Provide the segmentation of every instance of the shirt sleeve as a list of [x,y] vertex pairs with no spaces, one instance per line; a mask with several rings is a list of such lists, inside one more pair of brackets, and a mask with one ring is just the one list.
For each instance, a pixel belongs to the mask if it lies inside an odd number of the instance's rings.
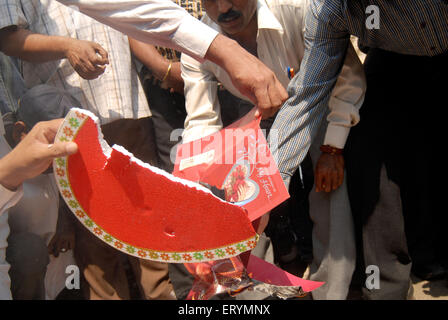
[[21,7],[20,1],[12,0],[8,0],[4,1],[1,1],[0,6],[0,29],[11,26],[17,26],[23,28],[28,28],[29,25]]
[[340,8],[335,7],[341,3],[335,1],[332,6],[327,6],[326,2],[321,0],[315,0],[307,7],[305,27],[305,51],[299,72],[291,81],[288,87],[289,98],[282,107],[277,115],[271,130],[276,130],[275,134],[270,134],[269,142],[272,153],[278,164],[278,168],[288,189],[290,179],[306,155],[319,126],[327,107],[331,92],[335,84],[342,67],[349,41],[349,34],[344,28],[344,20],[335,14]]
[[359,110],[364,100],[366,88],[366,82],[362,64],[358,56],[351,43],[349,44],[343,67],[332,93],[328,104],[330,112],[327,118],[329,123],[327,129],[324,141],[324,145],[329,145],[343,150],[351,127],[355,125],[359,122]]
[[218,32],[200,22],[181,7],[168,0],[57,0],[61,3],[68,6],[76,6],[81,12],[134,38],[141,41],[165,47],[169,47],[188,54],[202,61],[210,45],[218,34]]
[[206,70],[205,66],[188,55],[182,54],[181,59],[181,65],[182,77],[184,81],[185,105],[187,113],[183,134],[183,143],[192,141],[214,133],[220,130],[223,126],[221,118],[221,109],[217,93],[217,87],[218,83],[213,73]]
[[[6,188],[0,184],[0,216],[7,210],[11,207],[15,205],[23,195],[23,188],[21,184],[16,191],[12,191]],[[11,150],[6,140],[2,134],[0,134],[0,158],[4,157]],[[2,119],[0,117],[0,133],[4,133],[4,127]]]
[[11,191],[0,185],[0,215],[2,214],[11,207],[13,206],[19,201],[23,194],[23,189],[21,185],[16,191]]

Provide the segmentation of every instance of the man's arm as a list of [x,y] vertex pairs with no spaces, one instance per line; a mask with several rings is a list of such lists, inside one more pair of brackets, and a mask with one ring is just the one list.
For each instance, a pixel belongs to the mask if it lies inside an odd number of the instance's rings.
[[221,118],[221,112],[217,89],[217,81],[214,75],[206,70],[200,63],[188,55],[182,54],[181,63],[182,76],[184,80],[185,90],[185,105],[187,113],[185,121],[185,128],[183,132],[183,143],[189,142],[219,131],[223,126]]
[[5,28],[0,29],[0,49],[4,54],[34,63],[40,63],[67,58],[72,66],[79,75],[85,79],[95,79],[105,71],[105,65],[109,63],[107,52],[98,44],[94,42],[74,39],[67,37],[37,34],[18,26],[13,25]]
[[356,125],[359,121],[359,111],[363,103],[366,89],[366,81],[362,64],[351,43],[348,47],[343,67],[332,92],[329,102],[330,114],[326,117],[329,122],[324,141],[324,145],[329,145],[343,150],[351,127]]
[[[343,20],[334,15],[334,8],[325,7],[320,1],[315,1],[307,8],[306,19],[305,44],[305,53],[301,64],[300,71],[291,81],[288,87],[290,97],[280,110],[272,127],[269,141],[272,153],[277,160],[279,170],[287,187],[292,176],[304,158],[314,137],[327,106],[331,91],[335,84],[342,67],[343,61],[349,41],[349,34],[343,29]],[[277,134],[272,134],[274,129]]]
[[287,93],[272,71],[256,58],[241,47],[234,41],[220,34],[215,30],[205,25],[190,15],[182,8],[167,0],[148,0],[144,1],[134,0],[57,0],[66,5],[75,5],[85,14],[124,33],[137,40],[175,49],[188,54],[199,60],[207,59],[217,64],[229,73],[234,84],[242,94],[246,96],[258,107],[261,114],[265,117],[272,116],[287,98]]
[[54,158],[69,155],[77,152],[77,145],[73,142],[57,142],[53,144],[57,131],[63,119],[41,122],[37,123],[21,142],[9,153],[0,159],[0,185],[10,190],[15,190],[26,180],[35,177],[45,171],[50,165]]
[[328,124],[323,145],[331,148],[324,147],[316,166],[315,178],[316,192],[322,191],[328,192],[335,190],[343,183],[344,175],[344,160],[342,152],[344,147],[351,127],[355,125],[359,122],[359,110],[364,99],[366,88],[366,82],[362,64],[352,44],[350,42],[347,52],[342,70],[338,78],[330,97],[329,104],[330,114],[327,116]]
[[161,87],[165,89],[170,89],[183,95],[184,93],[184,85],[182,77],[181,78],[180,62],[172,62],[161,55],[157,49],[153,45],[130,38],[128,38],[132,54],[159,80],[162,81]]

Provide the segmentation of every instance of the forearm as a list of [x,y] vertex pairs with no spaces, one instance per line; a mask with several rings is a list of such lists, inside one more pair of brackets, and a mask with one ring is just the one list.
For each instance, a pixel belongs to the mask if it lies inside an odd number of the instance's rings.
[[359,121],[359,110],[363,104],[366,88],[366,82],[362,65],[352,45],[349,44],[343,67],[332,92],[329,104],[330,113],[327,117],[328,125],[324,141],[324,145],[329,145],[343,150],[351,127],[356,125]]
[[169,47],[193,56],[198,59],[203,59],[210,45],[218,34],[218,32],[206,26],[190,15],[182,8],[170,1],[166,0],[148,0],[144,1],[138,0],[57,0],[65,5],[74,5],[78,7],[81,12],[95,19],[120,31],[137,40],[165,47]]
[[154,76],[160,80],[163,78],[167,71],[170,62],[160,54],[154,46],[147,43],[136,40],[132,38],[129,38],[129,42],[131,51],[136,58],[149,70],[154,74]]
[[182,77],[184,81],[185,103],[187,114],[185,121],[185,128],[182,135],[184,143],[192,141],[214,133],[220,130],[223,126],[221,116],[220,106],[217,94],[218,90],[217,85],[217,81],[212,73],[204,69],[206,68],[204,64],[202,65],[190,56],[183,54],[181,58],[181,62]]
[[328,22],[332,19],[332,15],[324,15],[315,8],[309,7],[307,11],[305,39],[306,50],[300,67],[300,71],[291,81],[288,87],[289,98],[278,113],[270,132],[269,139],[270,147],[273,155],[277,161],[279,170],[287,187],[292,176],[306,155],[323,117],[327,110],[330,94],[340,73],[349,40],[349,36],[346,32],[334,29]]
[[0,159],[0,184],[4,187],[9,190],[14,191],[22,184],[25,178],[21,176],[20,168],[15,165],[8,153],[8,155]]
[[34,63],[42,63],[66,58],[66,54],[72,39],[66,37],[45,35],[32,33],[31,31],[16,27],[12,27],[10,28],[5,28],[0,31],[0,50],[7,55],[19,58],[20,59]]
[[229,38],[219,34],[211,44],[209,48],[205,57],[209,61],[213,62],[221,67],[225,70],[228,70],[228,63],[232,61],[227,57],[234,55],[244,54],[244,49],[235,41]]

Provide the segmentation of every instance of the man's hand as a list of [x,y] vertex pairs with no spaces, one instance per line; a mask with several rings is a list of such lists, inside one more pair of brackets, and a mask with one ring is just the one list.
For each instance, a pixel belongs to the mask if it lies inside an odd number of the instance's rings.
[[218,35],[210,46],[205,58],[221,66],[230,76],[234,85],[241,93],[249,98],[258,108],[257,117],[260,113],[263,118],[268,118],[274,115],[279,109],[288,97],[286,90],[278,80],[273,72],[262,63],[262,62],[238,45],[238,43],[222,35]]
[[48,252],[49,254],[55,256],[53,257],[58,257],[59,253],[74,249],[75,243],[75,235],[73,231],[69,231],[61,233],[57,232],[53,237],[48,245]]
[[69,38],[66,39],[69,39],[69,44],[67,49],[65,55],[76,72],[83,78],[89,80],[95,79],[104,73],[107,64],[109,64],[108,53],[98,44],[94,42]]
[[172,65],[171,69],[168,75],[164,81],[162,82],[161,87],[165,89],[170,89],[170,92],[176,92],[180,94],[184,95],[184,82],[181,76],[181,73],[180,62],[173,62]]
[[338,188],[343,183],[344,175],[344,159],[342,154],[336,154],[322,153],[317,163],[316,167],[315,178],[316,192],[324,191],[329,192]]
[[83,78],[88,80],[95,79],[105,71],[105,65],[109,63],[107,53],[99,44],[89,41],[79,40],[72,38],[60,36],[53,36],[34,33],[28,30],[14,26],[0,29],[0,50],[9,56],[13,56],[23,60],[35,63],[42,63],[67,58],[74,69]]
[[35,177],[45,171],[49,166],[54,158],[70,155],[76,153],[78,148],[75,142],[57,142],[53,144],[55,136],[59,127],[64,119],[56,119],[56,120],[41,122],[37,123],[21,142],[9,153],[0,160],[0,184],[9,189],[14,190],[26,180]]

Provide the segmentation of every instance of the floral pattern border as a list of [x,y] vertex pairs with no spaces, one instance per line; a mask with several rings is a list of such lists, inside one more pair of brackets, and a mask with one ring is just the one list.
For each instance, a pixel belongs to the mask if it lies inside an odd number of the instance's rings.
[[[251,249],[255,248],[259,238],[257,234],[253,237],[237,243],[222,247],[200,251],[186,252],[166,252],[136,247],[124,242],[111,235],[105,231],[93,221],[78,202],[73,192],[68,175],[68,157],[57,158],[53,161],[54,175],[61,194],[68,206],[82,224],[100,239],[107,243],[111,246],[127,254],[140,258],[162,262],[173,263],[194,263],[229,258]],[[70,141],[74,140],[78,132],[89,117],[89,114],[80,109],[72,108],[67,115],[56,136],[55,141]]]

